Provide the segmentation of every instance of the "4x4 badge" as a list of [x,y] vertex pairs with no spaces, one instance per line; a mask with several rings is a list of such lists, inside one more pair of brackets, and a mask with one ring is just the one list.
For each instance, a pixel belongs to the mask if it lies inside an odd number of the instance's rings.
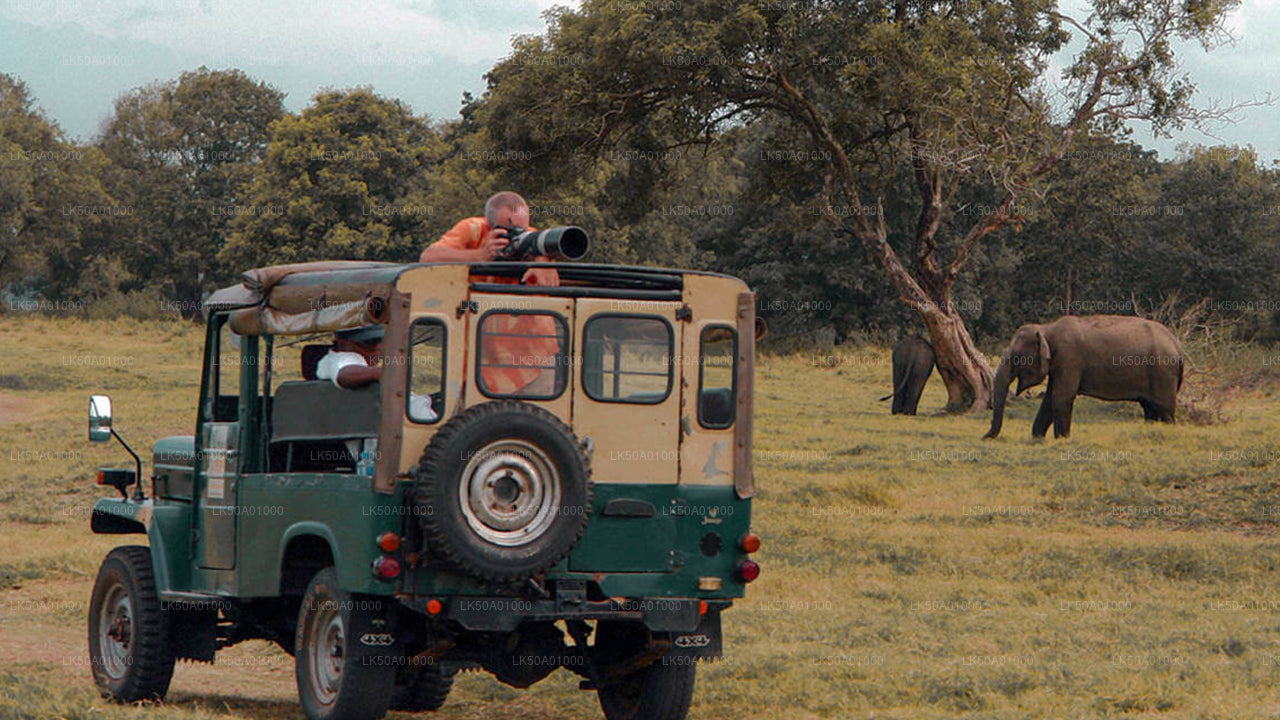
[[682,635],[677,637],[674,642],[677,647],[686,648],[698,648],[705,647],[710,644],[711,639],[708,635],[702,634],[694,635]]
[[389,646],[394,644],[394,638],[392,634],[388,633],[366,633],[360,637],[360,641],[363,645],[370,646]]

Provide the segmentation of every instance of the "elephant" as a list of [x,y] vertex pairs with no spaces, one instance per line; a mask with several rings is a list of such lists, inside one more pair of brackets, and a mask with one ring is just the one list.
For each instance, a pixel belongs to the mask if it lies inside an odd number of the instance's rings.
[[892,352],[893,382],[894,390],[892,394],[880,398],[881,402],[893,397],[892,414],[916,415],[919,401],[925,385],[933,370],[935,361],[935,352],[931,345],[920,336],[910,336],[897,341]]
[[1011,378],[1019,379],[1015,395],[1048,379],[1048,385],[1032,427],[1032,438],[1043,438],[1052,421],[1055,437],[1069,437],[1074,399],[1079,394],[1110,401],[1136,401],[1142,406],[1146,420],[1175,422],[1177,396],[1183,380],[1183,360],[1178,341],[1168,327],[1153,321],[1131,316],[1096,315],[1092,316],[1066,316],[1047,324],[1026,324],[1018,329],[1001,360],[993,382],[992,421],[985,438],[995,438],[1000,432]]

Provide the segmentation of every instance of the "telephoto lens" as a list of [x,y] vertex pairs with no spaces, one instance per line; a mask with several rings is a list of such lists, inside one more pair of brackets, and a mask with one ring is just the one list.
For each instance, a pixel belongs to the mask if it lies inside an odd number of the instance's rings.
[[517,227],[506,227],[509,243],[498,256],[505,260],[526,260],[538,256],[544,256],[558,260],[575,260],[585,256],[589,247],[589,239],[587,233],[581,228],[574,226],[559,226],[537,231],[533,231]]

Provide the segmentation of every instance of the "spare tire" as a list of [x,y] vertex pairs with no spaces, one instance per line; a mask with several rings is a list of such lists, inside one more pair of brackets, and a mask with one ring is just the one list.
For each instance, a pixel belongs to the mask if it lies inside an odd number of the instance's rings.
[[470,407],[446,423],[429,442],[416,471],[418,513],[430,558],[441,558],[466,573],[490,581],[515,581],[533,577],[563,559],[584,533],[592,498],[589,457],[571,429],[550,413],[538,407],[515,401],[497,401]]

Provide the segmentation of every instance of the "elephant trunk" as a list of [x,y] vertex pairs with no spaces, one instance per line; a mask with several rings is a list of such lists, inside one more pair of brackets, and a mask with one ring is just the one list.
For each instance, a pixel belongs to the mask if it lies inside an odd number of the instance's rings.
[[992,398],[992,419],[990,427],[984,438],[994,438],[998,436],[1002,428],[1003,416],[1011,378],[1011,358],[1007,355],[1002,359],[993,381]]

